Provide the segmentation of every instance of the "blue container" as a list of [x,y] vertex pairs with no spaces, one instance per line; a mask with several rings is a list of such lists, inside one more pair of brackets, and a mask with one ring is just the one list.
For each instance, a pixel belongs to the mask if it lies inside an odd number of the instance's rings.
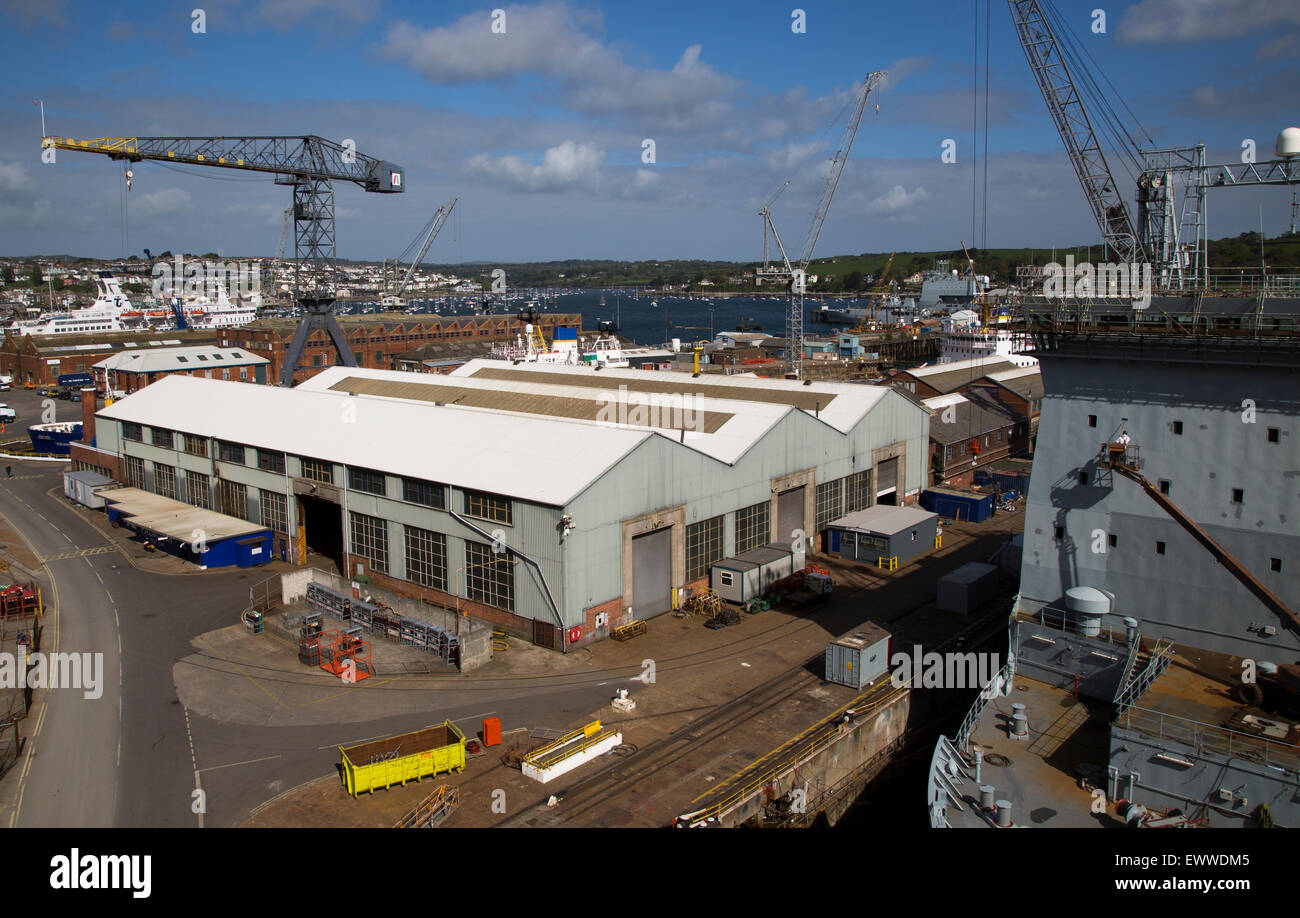
[[982,523],[994,514],[994,495],[939,488],[923,491],[920,501],[922,507],[944,518]]

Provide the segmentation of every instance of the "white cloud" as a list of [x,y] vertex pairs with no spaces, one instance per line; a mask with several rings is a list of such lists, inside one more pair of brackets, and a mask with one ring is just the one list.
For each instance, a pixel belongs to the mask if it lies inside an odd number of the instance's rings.
[[404,64],[434,83],[445,85],[499,81],[533,76],[558,86],[558,92],[547,95],[547,100],[587,114],[640,118],[648,129],[679,129],[716,123],[733,109],[724,97],[737,91],[740,83],[718,72],[703,61],[701,44],[688,45],[670,70],[635,66],[599,38],[600,18],[562,2],[547,2],[537,6],[504,6],[506,31],[494,34],[487,11],[464,16],[450,25],[426,29],[404,21],[393,23],[379,49],[381,55]]
[[142,195],[131,202],[131,210],[134,214],[145,218],[165,216],[184,212],[191,198],[190,193],[180,188],[170,187]]
[[1263,29],[1300,25],[1300,5],[1288,0],[1281,2],[1274,0],[1142,0],[1126,11],[1118,29],[1120,40],[1131,42],[1189,42],[1235,38]]
[[885,217],[905,216],[909,214],[921,203],[929,199],[930,195],[923,186],[918,186],[910,192],[902,185],[895,185],[881,195],[872,200],[868,206],[868,213]]
[[503,179],[523,190],[533,192],[548,191],[585,186],[591,188],[600,180],[599,167],[605,156],[604,152],[594,146],[566,141],[545,151],[540,165],[534,165],[517,156],[507,155],[494,157],[481,153],[470,158],[466,164],[469,169],[482,175]]

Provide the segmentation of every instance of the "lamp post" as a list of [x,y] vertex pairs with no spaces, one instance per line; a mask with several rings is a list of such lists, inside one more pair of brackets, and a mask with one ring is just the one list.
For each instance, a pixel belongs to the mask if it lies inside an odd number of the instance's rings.
[[496,558],[491,561],[478,563],[474,564],[464,565],[457,569],[455,585],[456,603],[456,634],[458,638],[460,634],[460,620],[462,616],[461,607],[461,598],[459,587],[461,572],[478,567],[487,567],[503,562],[513,565],[519,562],[516,560],[501,558]]

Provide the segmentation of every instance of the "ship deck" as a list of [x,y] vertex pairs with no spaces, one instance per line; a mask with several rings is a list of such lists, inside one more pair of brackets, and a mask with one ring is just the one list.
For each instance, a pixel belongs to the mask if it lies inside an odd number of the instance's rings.
[[[971,747],[983,750],[980,781],[994,788],[994,801],[1009,800],[1014,824],[1022,826],[1068,828],[1101,827],[1118,822],[1109,815],[1092,813],[1094,796],[1080,784],[1079,768],[1091,777],[1092,786],[1105,783],[1092,766],[1099,765],[1103,776],[1108,753],[1108,706],[1094,706],[1069,692],[1017,675],[1011,695],[991,699],[971,734]],[[978,810],[978,787],[968,781],[962,810],[950,805],[946,813],[951,826],[959,828],[988,827],[992,821]],[[1027,739],[1011,738],[1012,704],[1024,704],[1029,730]]]

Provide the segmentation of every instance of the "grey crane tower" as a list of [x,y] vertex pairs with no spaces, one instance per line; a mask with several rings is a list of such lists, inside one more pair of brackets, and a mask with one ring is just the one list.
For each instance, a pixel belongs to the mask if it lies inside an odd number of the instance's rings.
[[303,314],[282,363],[279,384],[291,387],[308,337],[316,329],[325,330],[343,366],[356,366],[356,360],[332,312],[335,299],[335,232],[334,181],[350,181],[368,192],[389,194],[404,192],[404,170],[393,164],[358,152],[350,142],[339,144],[314,135],[294,136],[216,137],[107,137],[80,141],[61,137],[43,137],[43,147],[102,154],[116,160],[135,162],[147,160],[274,173],[276,184],[292,185],[295,255],[294,294]]

